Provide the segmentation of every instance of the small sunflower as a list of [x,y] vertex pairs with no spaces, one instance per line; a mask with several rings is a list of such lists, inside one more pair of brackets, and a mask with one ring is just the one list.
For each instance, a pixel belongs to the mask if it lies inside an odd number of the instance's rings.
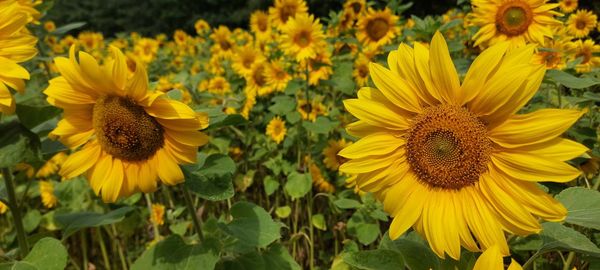
[[64,152],[59,152],[49,159],[36,173],[36,177],[39,178],[46,178],[58,172],[63,163],[65,162],[68,157],[66,153]]
[[369,78],[369,65],[370,61],[368,57],[367,58],[364,54],[360,54],[356,59],[354,62],[353,70],[352,74],[354,79],[358,86],[362,87],[367,85]]
[[228,27],[222,25],[214,30],[210,37],[215,43],[211,48],[211,53],[215,56],[222,58],[229,58],[233,54],[235,47],[235,43],[232,38],[232,34]]
[[13,113],[16,105],[9,88],[22,92],[25,90],[25,85],[24,80],[28,80],[30,76],[29,72],[18,64],[33,58],[37,54],[36,45],[37,39],[24,27],[29,21],[29,15],[21,9],[17,2],[13,1],[0,2],[0,113]]
[[357,36],[358,40],[367,46],[378,47],[389,44],[392,40],[399,33],[400,29],[396,24],[398,20],[398,16],[394,15],[390,9],[386,8],[383,10],[375,10],[370,8],[367,13],[359,18],[357,25],[358,31]]
[[[300,66],[305,67],[308,63],[309,76],[308,81],[310,85],[318,85],[321,80],[325,80],[329,78],[333,73],[331,57],[331,53],[327,47],[321,47],[316,50],[316,53],[314,57],[301,61]],[[306,72],[302,72],[304,76]]]
[[55,63],[62,76],[52,79],[44,92],[49,103],[64,110],[63,118],[48,136],[57,139],[74,151],[64,163],[59,173],[67,179],[86,173],[91,186],[96,194],[100,194],[105,202],[111,202],[139,191],[152,193],[157,187],[158,179],[171,186],[185,180],[178,164],[195,162],[198,147],[208,142],[208,137],[198,130],[208,127],[208,116],[204,113],[197,113],[183,103],[169,99],[162,92],[149,92],[146,70],[141,64],[136,65],[135,73],[131,74],[128,69],[124,55],[117,48],[111,47],[112,59],[106,59],[102,67],[90,54],[81,51],[77,58],[75,47],[71,47],[69,58],[59,57],[55,58]]
[[481,46],[486,47],[506,40],[510,41],[512,47],[518,47],[530,43],[543,44],[545,37],[552,38],[551,26],[561,25],[562,23],[554,18],[555,16],[562,15],[552,10],[559,4],[550,4],[545,0],[472,0],[473,10],[471,23],[481,28],[478,31],[473,37],[475,41],[474,46]]
[[344,3],[343,7],[343,11],[345,14],[349,14],[352,18],[355,18],[365,12],[366,8],[367,5],[365,0],[346,0]]
[[3,214],[7,212],[8,208],[8,206],[7,205],[0,201],[0,214]]
[[271,26],[268,15],[266,12],[258,10],[252,13],[250,17],[250,29],[255,35],[258,40],[267,40],[271,34]]
[[294,18],[290,18],[282,30],[283,34],[281,47],[285,53],[296,58],[297,61],[301,61],[306,59],[315,57],[317,53],[317,50],[325,45],[324,40],[324,34],[322,31],[322,26],[320,23],[318,18],[314,19],[313,15],[301,14]]
[[325,166],[329,169],[333,171],[337,171],[340,165],[344,163],[347,159],[342,157],[338,155],[338,152],[352,144],[352,142],[349,142],[342,138],[339,140],[328,140],[328,146],[324,148],[322,153],[324,157],[323,162]]
[[220,76],[217,76],[209,80],[208,85],[208,92],[219,95],[223,95],[227,93],[231,92],[231,87],[229,83],[224,77]]
[[246,92],[251,91],[255,92],[259,96],[264,96],[269,94],[273,92],[274,88],[268,84],[266,75],[267,73],[267,64],[264,62],[257,62],[252,65],[251,70],[249,74],[245,76],[246,82]]
[[345,108],[359,120],[347,126],[348,133],[361,139],[342,150],[339,155],[349,160],[339,167],[340,172],[355,175],[354,182],[360,190],[375,193],[393,219],[389,232],[391,238],[396,239],[411,227],[427,239],[433,251],[440,257],[460,258],[461,245],[471,251],[485,250],[497,244],[502,255],[509,255],[504,230],[520,236],[542,231],[538,218],[553,221],[563,221],[567,212],[563,205],[537,187],[537,181],[568,182],[580,176],[580,171],[565,162],[588,151],[584,145],[559,137],[585,113],[579,110],[543,109],[527,114],[515,114],[537,91],[544,77],[545,67],[531,63],[534,50],[532,45],[510,50],[506,42],[491,47],[480,54],[474,61],[461,84],[444,39],[438,31],[433,38],[429,49],[420,43],[414,43],[414,48],[402,44],[388,56],[389,69],[377,64],[370,64],[371,77],[377,89],[364,87],[358,93],[358,99],[344,100]]
[[204,20],[200,19],[195,22],[194,27],[198,35],[203,35],[209,32],[210,30],[210,25]]
[[315,163],[308,157],[306,157],[306,162],[308,163],[309,169],[309,173],[310,173],[313,185],[318,192],[325,193],[334,193],[336,189],[334,185],[329,182],[323,175],[319,166]]
[[270,62],[265,72],[265,76],[267,84],[275,91],[284,91],[292,77],[285,69],[284,62],[281,60],[276,60],[271,62]]
[[578,6],[578,0],[559,0],[559,6],[561,11],[565,13],[570,13],[574,11]]
[[578,40],[571,42],[566,45],[570,54],[572,62],[573,61],[581,57],[581,61],[575,67],[576,71],[581,73],[585,73],[590,72],[594,68],[600,67],[600,57],[594,55],[600,53],[600,45],[596,44],[592,39],[588,39],[584,40]]
[[[505,270],[504,264],[503,255],[498,247],[499,246],[492,246],[486,250],[480,255],[475,264],[473,270]],[[522,270],[521,265],[511,258],[511,263],[506,270]]]
[[262,62],[266,60],[265,56],[258,50],[254,46],[250,45],[246,45],[236,50],[232,58],[232,67],[236,73],[242,76],[249,75],[252,71],[252,65],[256,62]]
[[56,26],[54,22],[52,21],[45,21],[43,25],[44,29],[48,32],[54,32],[56,30]]
[[275,116],[275,117],[271,119],[267,126],[266,131],[266,135],[267,135],[278,144],[285,138],[286,132],[285,122],[278,116]]
[[163,225],[164,223],[165,206],[161,204],[154,204],[153,202],[151,209],[152,210],[151,217],[151,222],[158,225]]
[[[297,110],[300,114],[302,119],[304,120],[308,120],[314,122],[319,114],[318,115],[318,111],[325,111],[324,106],[323,104],[317,101],[310,102],[305,99],[299,99],[297,105]],[[316,107],[321,107],[319,108]]]
[[596,27],[597,23],[597,17],[592,11],[586,10],[579,10],[575,13],[570,15],[567,21],[567,25],[569,32],[577,38],[585,37]]
[[135,44],[133,50],[134,55],[144,63],[147,64],[154,60],[158,52],[159,44],[156,40],[148,38],[140,38]]
[[566,65],[566,47],[568,43],[566,41],[559,39],[554,40],[546,39],[545,43],[542,48],[539,48],[533,58],[533,62],[537,64],[541,64],[545,65],[547,69],[555,69],[559,70],[563,69]]
[[40,181],[39,183],[40,195],[43,205],[47,208],[52,208],[56,206],[58,201],[57,197],[54,194],[54,186],[52,182],[50,181]]
[[272,25],[281,30],[287,23],[289,19],[293,18],[298,15],[308,15],[308,8],[304,0],[275,0],[273,7],[269,8],[269,17]]

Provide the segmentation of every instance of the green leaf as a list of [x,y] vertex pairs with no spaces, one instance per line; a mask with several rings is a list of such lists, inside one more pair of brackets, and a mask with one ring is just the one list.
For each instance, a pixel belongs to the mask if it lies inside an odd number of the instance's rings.
[[392,270],[399,269],[404,269],[404,263],[401,254],[397,252],[392,250],[382,249],[376,250],[370,250],[362,251],[351,253],[347,253],[343,256],[344,262],[350,265],[359,269],[370,270],[384,270],[388,269]]
[[287,86],[284,92],[287,95],[295,95],[298,90],[305,86],[305,81],[300,79],[296,79],[289,81]]
[[568,209],[568,214],[566,220],[566,222],[586,227],[600,230],[600,192],[594,190],[581,187],[572,187],[564,190],[555,197]]
[[377,238],[380,232],[380,229],[378,224],[374,223],[361,223],[356,226],[356,234],[359,242],[365,245],[368,245],[374,242]]
[[600,249],[584,235],[570,228],[558,223],[550,222],[546,222],[542,224],[543,229],[540,235],[542,241],[542,245],[539,252],[545,251],[556,250],[554,249],[563,250],[574,251],[598,257],[600,254]]
[[336,206],[342,209],[353,209],[361,207],[362,205],[359,201],[351,199],[343,198],[342,198],[333,202]]
[[281,95],[279,96],[273,97],[272,100],[275,103],[269,107],[269,111],[270,111],[275,114],[280,115],[284,115],[296,109],[296,102],[294,98],[289,96]]
[[546,72],[546,76],[547,76],[554,81],[563,85],[569,88],[576,89],[581,89],[590,87],[596,85],[600,84],[600,80],[590,77],[583,77],[579,78],[572,75],[563,71],[557,70],[549,70]]
[[61,110],[53,106],[49,106],[39,105],[38,106],[22,104],[16,104],[16,113],[18,116],[21,123],[27,128],[31,129],[55,117],[60,114]]
[[88,23],[84,22],[75,22],[56,28],[52,33],[55,35],[61,35],[73,30],[80,28],[86,25]]
[[440,262],[438,258],[428,246],[424,240],[413,231],[400,237],[394,241],[390,239],[387,232],[380,243],[380,248],[393,250],[399,252],[402,256],[407,267],[412,270],[427,270],[431,269],[436,270],[440,269]]
[[222,264],[224,270],[257,270],[274,269],[281,270],[300,270],[300,267],[285,248],[279,244],[273,244],[264,252],[255,251],[241,255],[234,259],[225,259]]
[[23,270],[61,270],[66,268],[67,264],[68,254],[66,249],[59,240],[52,238],[43,238],[37,242],[26,257],[22,260],[14,263],[0,264],[0,269]]
[[318,116],[315,122],[306,121],[302,123],[303,127],[304,127],[308,130],[313,132],[317,134],[327,134],[332,131],[339,125],[339,121],[331,121],[328,117],[320,116]]
[[83,228],[95,227],[99,227],[99,226],[117,223],[123,220],[127,214],[135,209],[134,207],[127,206],[112,211],[105,214],[90,212],[84,212],[64,214],[55,214],[55,221],[63,226],[63,239],[68,238],[72,234]]
[[24,126],[17,122],[12,122],[0,124],[0,168],[5,168],[12,167],[17,164],[22,162],[29,163],[35,163],[41,159],[40,150],[40,142],[38,136],[30,131]]
[[280,186],[279,182],[275,180],[272,176],[268,175],[264,177],[263,183],[264,189],[267,196],[269,196],[273,194],[279,187]]
[[316,214],[311,217],[311,221],[314,227],[315,227],[320,230],[325,231],[327,230],[327,225],[323,214]]
[[208,129],[215,129],[220,128],[226,126],[237,126],[242,125],[247,123],[247,121],[244,117],[239,114],[229,114],[224,117],[225,118],[220,119],[220,121],[213,123],[209,123],[209,125]]
[[284,206],[276,208],[275,212],[277,216],[278,217],[284,219],[282,218],[287,218],[291,213],[291,208],[288,206]]
[[237,202],[231,209],[231,215],[233,219],[230,223],[225,226],[225,231],[239,240],[246,245],[256,247],[265,247],[276,240],[280,238],[280,224],[276,223],[264,209],[254,204],[247,202]]
[[356,86],[352,78],[353,64],[351,61],[340,61],[334,65],[334,73],[331,78],[331,85],[337,90],[345,94],[351,95],[355,92]]
[[233,197],[234,193],[232,178],[236,170],[235,162],[228,156],[223,154],[214,154],[205,158],[205,156],[200,154],[198,160],[199,160],[197,164],[188,166],[183,166],[183,172],[186,179],[185,184],[188,188],[202,198],[213,201],[218,201],[227,199]]
[[308,174],[301,174],[297,172],[292,172],[288,177],[287,181],[284,186],[284,189],[288,195],[289,195],[294,199],[302,198],[304,196],[309,192],[312,186],[311,180],[311,176]]
[[210,238],[206,238],[202,243],[194,245],[188,245],[184,243],[180,236],[172,235],[148,249],[135,261],[131,268],[133,270],[162,269],[160,270],[214,269],[216,264],[219,259],[219,248],[217,240]]
[[41,221],[42,217],[40,213],[37,209],[33,209],[28,211],[27,212],[23,218],[23,223],[25,231],[29,233],[33,231],[37,228]]

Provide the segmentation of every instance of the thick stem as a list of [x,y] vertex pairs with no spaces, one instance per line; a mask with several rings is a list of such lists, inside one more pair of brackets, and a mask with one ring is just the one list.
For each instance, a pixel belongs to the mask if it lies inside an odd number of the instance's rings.
[[183,184],[182,189],[186,203],[187,208],[190,215],[192,219],[194,226],[195,229],[198,234],[200,241],[203,242],[204,240],[203,233],[201,227],[201,223],[197,214],[195,207],[194,207],[191,195],[189,191]]
[[568,256],[566,260],[566,261],[563,266],[563,270],[568,270],[572,269],[570,267],[575,257],[575,252],[571,251],[572,252],[569,252]]
[[17,232],[17,238],[19,246],[19,250],[22,257],[26,256],[29,250],[27,239],[23,224],[21,210],[17,201],[15,189],[15,184],[13,180],[11,172],[8,168],[4,168],[2,171],[3,178],[5,179],[7,193],[9,198],[8,205],[14,219],[15,225]]

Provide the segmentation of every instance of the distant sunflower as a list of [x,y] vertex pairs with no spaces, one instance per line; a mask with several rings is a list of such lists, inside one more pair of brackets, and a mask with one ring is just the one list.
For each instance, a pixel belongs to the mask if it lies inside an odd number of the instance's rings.
[[158,225],[162,225],[164,224],[164,220],[165,206],[161,204],[152,204],[151,210],[152,208],[151,218],[151,222]]
[[318,18],[314,19],[313,15],[301,14],[293,18],[291,18],[282,29],[283,34],[281,47],[286,54],[296,58],[297,61],[301,61],[306,59],[315,57],[317,53],[317,50],[324,46],[324,35],[322,31],[322,26],[320,23]]
[[585,113],[577,110],[543,109],[527,114],[515,114],[537,91],[544,77],[545,66],[530,63],[534,52],[532,45],[508,51],[509,43],[500,43],[482,52],[471,65],[461,85],[444,39],[439,32],[434,35],[429,49],[420,43],[414,43],[414,49],[404,44],[388,56],[389,69],[374,63],[370,66],[371,77],[378,89],[365,87],[358,92],[358,99],[344,100],[345,108],[360,120],[347,126],[348,133],[361,139],[342,150],[339,155],[349,160],[339,167],[340,172],[356,175],[354,181],[360,190],[375,193],[393,219],[389,230],[390,238],[396,239],[411,227],[427,239],[433,251],[442,258],[446,254],[457,260],[460,256],[461,245],[471,251],[485,250],[497,244],[502,255],[509,255],[504,230],[520,236],[541,232],[538,217],[551,221],[563,221],[566,215],[566,208],[536,186],[538,181],[568,182],[580,176],[580,171],[565,162],[588,151],[584,145],[559,137]]
[[352,74],[354,79],[358,86],[366,86],[368,82],[369,78],[369,65],[370,61],[368,57],[367,58],[364,54],[360,54],[356,59],[354,62],[354,65]]
[[[492,246],[483,252],[478,258],[474,266],[473,270],[505,270],[503,256],[498,247],[498,246]],[[511,263],[506,270],[522,270],[521,265],[511,258]]]
[[343,157],[338,155],[338,152],[344,148],[345,148],[352,144],[352,142],[348,142],[343,138],[339,140],[329,140],[328,146],[324,148],[322,153],[324,157],[323,162],[326,167],[331,170],[337,171],[340,165],[344,163],[347,159],[343,158]]
[[305,99],[299,99],[297,105],[297,110],[300,114],[302,119],[304,120],[308,120],[313,122],[316,121],[317,116],[320,115],[324,115],[328,112],[327,111],[326,107],[320,102],[316,100],[310,102]]
[[266,134],[278,144],[285,138],[286,132],[285,122],[278,116],[275,116],[268,124],[266,130]]
[[252,13],[250,19],[250,29],[255,35],[258,40],[267,40],[271,33],[271,23],[270,25],[268,14],[263,11],[259,10]]
[[[309,85],[318,85],[321,80],[325,80],[329,78],[333,73],[331,57],[331,53],[327,47],[319,47],[316,51],[316,53],[313,58],[310,58],[300,62],[300,66],[306,66],[308,61],[309,78],[308,79]],[[305,73],[303,71],[303,76]]]
[[229,58],[233,54],[235,47],[235,43],[232,37],[232,34],[228,27],[220,25],[217,29],[216,28],[210,36],[210,37],[215,43],[211,48],[211,53],[219,58]]
[[197,113],[183,103],[168,99],[162,92],[148,92],[148,80],[145,68],[140,64],[136,65],[135,73],[130,76],[124,55],[117,49],[111,46],[112,56],[102,67],[90,54],[81,51],[77,58],[75,48],[71,46],[69,58],[59,57],[55,58],[55,63],[62,76],[52,79],[44,92],[49,103],[64,110],[63,118],[48,136],[57,139],[74,151],[64,163],[59,173],[67,179],[86,173],[91,186],[96,194],[101,194],[103,201],[111,202],[139,191],[152,193],[157,187],[158,179],[170,186],[184,181],[183,174],[178,164],[195,162],[198,147],[208,142],[208,137],[198,130],[208,127],[208,116],[204,113]]
[[8,206],[7,205],[0,201],[0,214],[3,214],[7,212],[8,208]]
[[242,76],[249,75],[252,71],[252,65],[256,62],[261,62],[266,60],[265,56],[258,50],[254,46],[250,45],[246,45],[236,50],[232,58],[232,67],[236,73]]
[[14,1],[5,1],[0,3],[0,113],[13,113],[15,109],[15,102],[9,88],[22,92],[26,89],[24,81],[30,78],[29,72],[18,64],[26,61],[32,58],[36,55],[37,51],[35,47],[37,40],[25,27],[30,19],[29,15]]
[[398,34],[400,29],[396,25],[399,16],[394,15],[388,7],[383,10],[379,10],[369,9],[367,13],[360,17],[357,24],[358,31],[357,36],[358,40],[367,46],[379,47],[387,44],[391,42],[394,37]]
[[567,26],[571,34],[578,38],[586,37],[589,33],[591,31],[596,27],[597,23],[597,17],[592,11],[586,10],[579,10],[575,13],[570,15],[567,21]]
[[58,201],[57,197],[54,194],[54,186],[52,182],[50,181],[40,181],[39,183],[39,187],[40,195],[43,205],[47,208],[52,208],[56,206]]
[[585,73],[590,72],[594,68],[600,67],[600,57],[595,55],[596,54],[600,53],[600,45],[596,44],[592,39],[588,39],[584,40],[578,40],[571,42],[566,45],[571,56],[571,60],[574,61],[581,57],[581,61],[575,67],[576,71],[581,73]]
[[229,83],[224,77],[220,76],[217,76],[209,80],[208,85],[208,92],[219,95],[223,95],[227,93],[231,92],[231,87]]
[[203,35],[209,32],[210,30],[210,25],[204,20],[200,19],[195,22],[194,27],[198,35]]
[[355,18],[366,11],[366,0],[346,0],[343,6],[343,10],[345,14],[349,14],[352,18]]
[[258,96],[262,96],[270,94],[274,91],[273,87],[267,83],[267,79],[266,75],[267,71],[267,67],[265,62],[257,62],[252,65],[252,68],[249,74],[245,76],[246,82],[246,87],[247,91],[254,91]]
[[267,68],[265,72],[265,76],[267,84],[276,91],[284,91],[292,77],[285,69],[284,62],[280,60],[276,60],[269,63]]
[[278,29],[282,29],[289,19],[293,18],[298,15],[308,15],[308,8],[304,0],[275,0],[273,7],[269,8],[269,17],[272,25]]
[[558,4],[548,4],[546,0],[472,0],[473,10],[471,23],[480,27],[479,31],[472,37],[475,41],[475,46],[481,46],[486,47],[506,40],[510,41],[512,47],[517,47],[525,45],[527,43],[536,43],[540,45],[544,43],[544,37],[552,38],[552,32],[550,26],[560,25],[562,23],[553,17],[561,14],[551,10],[558,6]]
[[559,2],[560,10],[565,13],[570,13],[572,12],[577,8],[578,4],[578,0],[559,0]]

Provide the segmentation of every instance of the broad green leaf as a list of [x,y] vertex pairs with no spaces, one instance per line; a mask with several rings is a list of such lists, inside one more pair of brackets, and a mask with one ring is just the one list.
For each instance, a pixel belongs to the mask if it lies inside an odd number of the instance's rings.
[[233,259],[224,259],[221,264],[221,269],[228,270],[281,270],[300,270],[300,267],[285,248],[279,244],[272,244],[267,250],[262,252],[258,251],[247,253]]
[[288,217],[291,213],[291,208],[288,206],[283,206],[281,207],[277,207],[275,211],[275,212],[277,216],[278,217],[283,219]]
[[543,230],[540,234],[542,241],[542,245],[539,251],[562,250],[574,251],[598,257],[600,254],[600,248],[599,248],[585,236],[579,232],[573,229],[558,223],[550,222],[546,222],[542,224]]
[[352,78],[353,64],[351,61],[340,61],[334,65],[334,73],[331,78],[331,85],[337,90],[345,94],[351,95],[355,92],[356,86]]
[[279,187],[280,186],[279,182],[275,180],[272,176],[268,175],[264,177],[263,183],[264,189],[267,196],[269,196],[273,194]]
[[390,240],[388,233],[385,234],[380,244],[380,249],[387,249],[399,252],[402,256],[407,267],[412,270],[428,270],[430,269],[437,270],[441,268],[439,259],[427,245],[425,241],[413,231],[404,235],[395,240]]
[[333,131],[339,124],[339,122],[335,121],[331,121],[328,117],[320,116],[316,118],[315,122],[306,121],[302,123],[303,127],[310,131],[315,133],[318,134],[327,134]]
[[288,177],[287,181],[284,186],[284,189],[288,195],[289,195],[294,199],[302,198],[304,196],[309,192],[312,186],[311,180],[311,176],[308,174],[301,174],[297,172],[292,172]]
[[16,113],[18,116],[21,123],[27,128],[31,129],[37,126],[46,121],[55,117],[60,114],[61,110],[53,106],[41,105],[36,106],[32,105],[22,104],[17,104],[16,109]]
[[589,87],[600,84],[600,80],[594,78],[588,77],[583,77],[579,78],[572,75],[563,71],[557,70],[548,70],[545,75],[556,82],[573,89],[581,89]]
[[281,225],[275,222],[265,210],[259,206],[248,202],[237,202],[231,209],[231,215],[233,219],[230,223],[225,226],[226,232],[238,239],[246,245],[258,247],[265,247],[276,240],[280,238],[280,229]]
[[192,191],[202,198],[213,201],[218,201],[227,199],[233,197],[234,191],[232,177],[236,169],[235,163],[229,156],[221,154],[214,154],[205,158],[200,154],[198,164],[182,167],[186,180],[185,185]]
[[220,121],[213,123],[209,123],[209,125],[208,129],[215,129],[227,126],[238,126],[247,123],[247,120],[242,116],[238,114],[228,114]]
[[35,209],[33,209],[26,212],[23,218],[23,223],[25,231],[29,233],[33,231],[37,228],[41,221],[42,217],[39,210]]
[[380,231],[379,225],[376,223],[361,223],[356,226],[356,234],[359,242],[365,245],[368,245],[372,243],[376,240],[379,235]]
[[272,97],[272,101],[275,103],[269,107],[269,111],[277,115],[285,115],[290,112],[294,111],[296,108],[296,102],[294,98],[289,96],[281,95],[273,98]]
[[184,243],[180,236],[173,235],[158,243],[147,250],[135,261],[131,268],[133,270],[143,270],[152,269],[171,270],[213,269],[219,259],[219,246],[217,240],[210,238],[206,238],[202,243],[194,245],[188,245]]
[[0,124],[0,168],[8,168],[22,162],[31,163],[35,163],[41,159],[40,148],[40,142],[38,136],[30,131],[24,126],[17,122],[13,121],[8,123]]
[[63,227],[63,239],[65,239],[80,229],[92,227],[99,227],[99,226],[117,223],[123,220],[127,214],[135,209],[134,207],[127,206],[112,211],[105,214],[90,212],[85,212],[62,214],[55,214],[55,221]]
[[343,256],[344,262],[356,268],[366,270],[387,270],[404,269],[404,263],[401,254],[393,250],[381,249],[376,250],[368,250],[351,253],[347,253]]
[[47,237],[42,239],[37,242],[26,257],[20,262],[0,264],[0,269],[20,270],[62,270],[67,266],[68,254],[66,249],[59,240]]
[[351,199],[343,198],[336,200],[333,203],[338,207],[342,209],[353,209],[361,207],[362,205],[359,201]]
[[315,227],[320,230],[325,231],[327,230],[327,225],[323,214],[316,214],[311,217],[311,221],[314,227]]
[[600,230],[600,192],[594,190],[581,187],[572,187],[564,190],[555,197],[568,209],[568,214],[566,220],[566,222],[586,227]]
[[289,81],[287,86],[284,92],[287,95],[295,95],[297,91],[298,91],[303,87],[305,87],[305,81],[300,79],[296,79]]

